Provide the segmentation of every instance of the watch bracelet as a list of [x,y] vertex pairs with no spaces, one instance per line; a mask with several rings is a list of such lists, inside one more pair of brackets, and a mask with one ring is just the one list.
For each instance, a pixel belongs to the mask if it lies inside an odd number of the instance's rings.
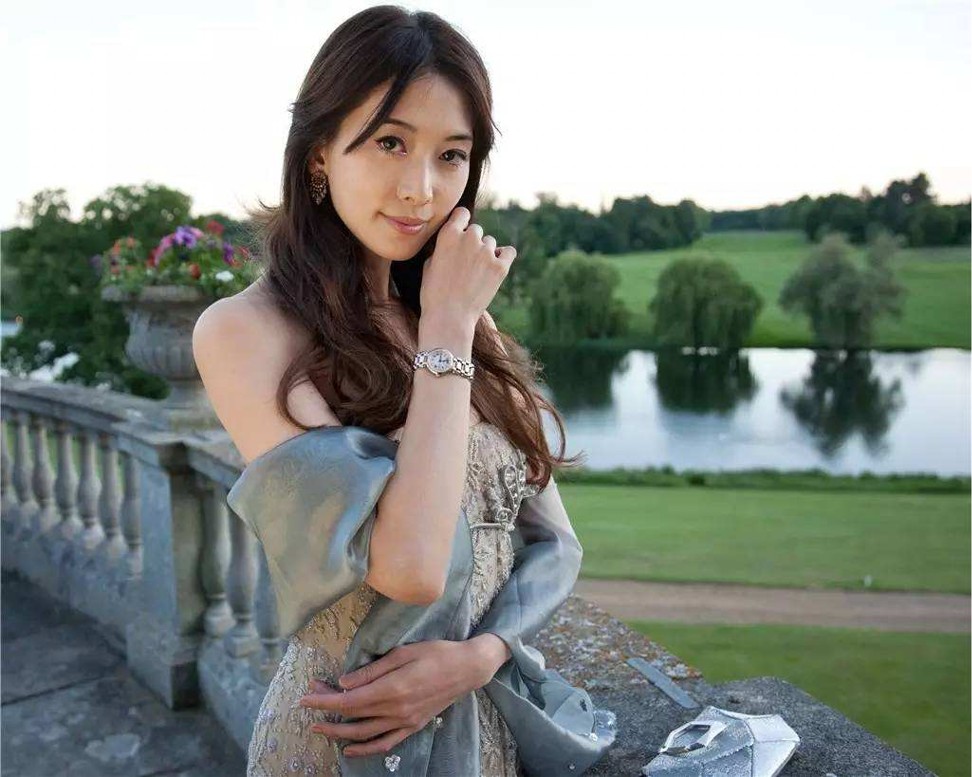
[[[474,376],[475,368],[471,360],[466,360],[451,353],[448,349],[438,348],[422,350],[415,354],[413,361],[413,369],[417,371],[421,367],[425,368],[437,377],[447,374],[456,374],[466,378],[472,381]],[[450,368],[440,373],[433,370],[429,365],[426,357],[430,353],[439,350],[446,350],[452,358],[452,364]]]

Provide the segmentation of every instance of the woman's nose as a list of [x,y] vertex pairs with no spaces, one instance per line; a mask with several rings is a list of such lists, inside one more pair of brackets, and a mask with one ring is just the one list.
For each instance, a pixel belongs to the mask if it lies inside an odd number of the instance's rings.
[[415,205],[421,205],[432,200],[433,194],[433,176],[426,162],[419,161],[408,166],[399,184],[398,191],[399,198]]

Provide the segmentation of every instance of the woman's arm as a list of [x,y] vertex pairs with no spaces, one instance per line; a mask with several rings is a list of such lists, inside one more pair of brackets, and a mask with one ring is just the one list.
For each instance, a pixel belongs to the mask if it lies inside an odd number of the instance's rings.
[[[471,397],[471,382],[457,374],[435,375],[423,368],[415,371],[407,417],[396,456],[396,469],[380,497],[370,545],[371,562],[366,582],[380,592],[398,585],[407,580],[416,593],[415,603],[429,603],[441,596],[445,583],[465,478]],[[476,321],[457,315],[432,313],[422,315],[419,324],[418,349],[425,350],[442,347],[463,359],[470,360]]]

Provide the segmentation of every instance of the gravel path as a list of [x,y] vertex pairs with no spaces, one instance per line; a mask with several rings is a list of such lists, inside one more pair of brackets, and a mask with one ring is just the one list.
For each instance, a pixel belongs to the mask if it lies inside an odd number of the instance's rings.
[[904,592],[866,592],[819,589],[770,588],[728,584],[648,583],[639,581],[579,579],[573,593],[599,605],[621,620],[657,620],[688,623],[727,624],[787,624],[866,628],[895,631],[970,633],[970,596],[959,594]]

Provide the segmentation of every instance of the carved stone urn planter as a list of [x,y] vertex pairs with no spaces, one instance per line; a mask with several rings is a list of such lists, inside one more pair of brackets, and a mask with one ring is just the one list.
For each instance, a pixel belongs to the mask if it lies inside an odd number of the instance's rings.
[[170,394],[159,403],[159,412],[155,417],[145,419],[153,425],[164,429],[180,430],[220,426],[209,402],[194,360],[192,349],[192,333],[196,319],[215,300],[201,289],[180,285],[145,286],[137,293],[128,292],[117,286],[104,286],[101,293],[103,300],[121,303],[130,329],[125,351],[128,357],[138,367],[165,380],[170,387]]

